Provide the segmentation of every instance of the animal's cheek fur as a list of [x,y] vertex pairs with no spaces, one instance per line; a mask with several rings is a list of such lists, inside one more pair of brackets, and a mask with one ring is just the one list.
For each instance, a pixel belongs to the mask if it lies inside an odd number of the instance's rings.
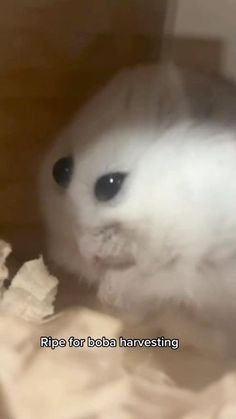
[[120,266],[133,263],[134,261],[134,256],[135,242],[128,232],[119,225],[108,225],[110,226],[101,227],[97,229],[89,231],[89,229],[80,235],[78,243],[81,255],[87,260],[89,260],[104,264],[108,266]]

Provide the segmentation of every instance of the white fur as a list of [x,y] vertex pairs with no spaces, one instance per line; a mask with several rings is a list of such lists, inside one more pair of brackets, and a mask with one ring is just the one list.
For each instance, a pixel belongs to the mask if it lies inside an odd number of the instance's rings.
[[[98,294],[103,301],[136,318],[140,318],[162,308],[174,313],[170,322],[172,326],[177,312],[182,311],[205,326],[203,340],[207,339],[208,332],[217,327],[216,340],[222,331],[223,343],[229,339],[236,319],[236,125],[233,120],[236,109],[236,97],[235,88],[226,83],[172,68],[149,65],[125,71],[117,76],[79,113],[52,148],[45,161],[41,178],[41,202],[49,233],[49,249],[52,259],[65,269],[98,284]],[[129,174],[120,193],[110,203],[97,203],[93,194],[94,183],[99,176],[113,171],[125,171]],[[70,154],[74,156],[75,167],[71,183],[66,191],[60,191],[54,183],[51,172],[53,164],[58,158]],[[177,322],[175,330],[181,333],[181,322]]]

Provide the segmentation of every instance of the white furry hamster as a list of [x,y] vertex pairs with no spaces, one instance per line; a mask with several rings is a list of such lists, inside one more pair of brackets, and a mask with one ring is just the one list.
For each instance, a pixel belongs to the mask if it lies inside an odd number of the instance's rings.
[[[118,75],[84,107],[60,136],[45,159],[41,179],[41,204],[48,231],[49,252],[53,260],[65,269],[97,284],[99,298],[121,311],[139,318],[156,309],[165,308],[157,319],[172,333],[188,339],[190,314],[198,321],[190,341],[205,343],[211,331],[209,344],[218,346],[222,350],[230,336],[236,317],[236,88],[229,83],[193,74],[170,66],[147,65],[125,70]],[[172,309],[175,314],[169,319]],[[173,323],[173,318],[182,323]],[[198,322],[202,325],[198,333]]]

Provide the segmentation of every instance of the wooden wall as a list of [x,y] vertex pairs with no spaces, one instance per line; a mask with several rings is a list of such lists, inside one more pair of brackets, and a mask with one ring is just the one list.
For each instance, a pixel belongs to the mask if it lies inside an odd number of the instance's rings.
[[176,11],[174,19],[170,28],[170,35],[172,48],[167,48],[166,52],[172,56],[176,62],[189,66],[210,72],[215,72],[223,74],[228,77],[236,79],[236,0],[179,0],[176,4]]
[[0,7],[0,236],[12,241],[19,256],[32,256],[40,249],[39,220],[37,205],[36,181],[40,159],[46,145],[74,111],[94,90],[117,70],[125,65],[157,59],[166,9],[166,0],[2,0]]

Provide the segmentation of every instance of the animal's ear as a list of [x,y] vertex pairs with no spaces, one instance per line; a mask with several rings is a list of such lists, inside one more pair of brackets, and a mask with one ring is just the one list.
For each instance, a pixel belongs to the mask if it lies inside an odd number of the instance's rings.
[[217,85],[214,81],[214,77],[200,72],[196,72],[188,70],[184,70],[184,87],[186,99],[190,113],[195,120],[204,120],[209,118],[214,112],[215,104],[217,108],[217,93],[215,89],[217,89]]
[[171,62],[160,64],[158,71],[158,104],[157,102],[158,110],[158,119],[162,120],[166,123],[175,121],[179,119],[188,118],[190,113],[190,106],[187,93],[185,87],[185,76],[183,70]]
[[214,119],[216,114],[219,118],[227,113],[223,111],[224,107],[222,105],[223,102],[232,102],[230,88],[224,83],[212,75],[206,74],[185,68],[182,68],[170,62],[161,65],[159,70],[160,72],[159,78],[161,86],[159,104],[161,111],[161,115],[171,117],[176,119],[181,118],[188,118],[197,121],[202,121]]

